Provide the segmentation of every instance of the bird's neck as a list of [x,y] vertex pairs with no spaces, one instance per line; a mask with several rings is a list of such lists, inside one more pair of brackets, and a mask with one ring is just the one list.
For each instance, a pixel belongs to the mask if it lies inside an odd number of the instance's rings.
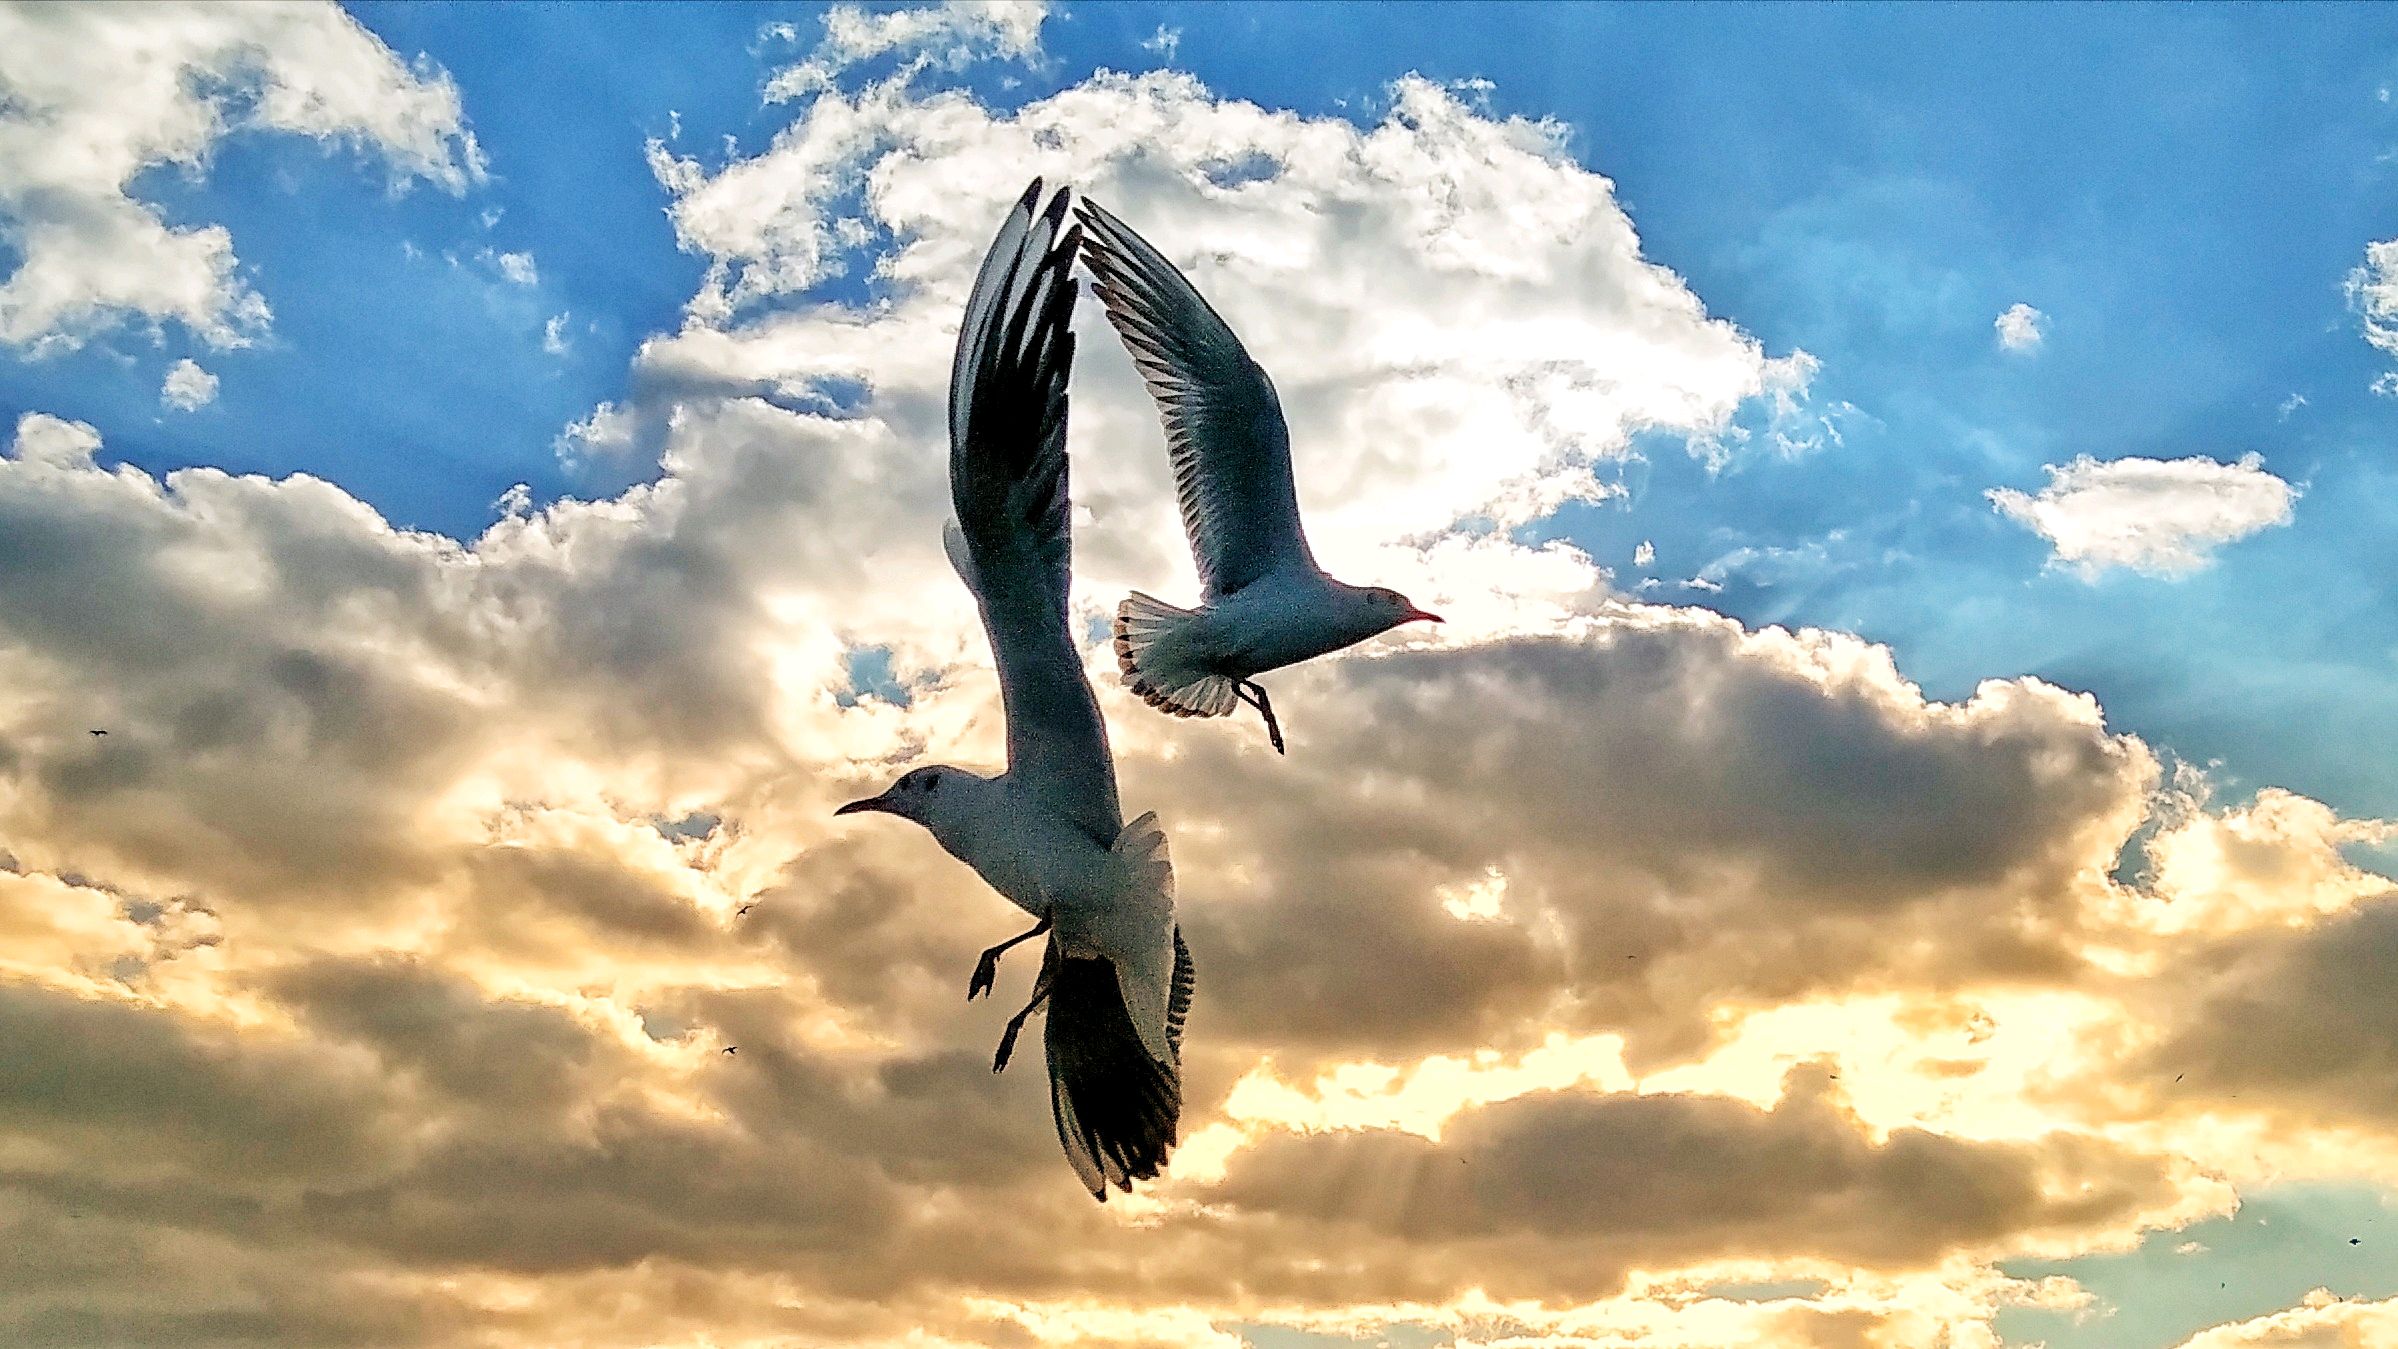
[[939,806],[922,822],[947,852],[972,866],[978,855],[986,851],[994,831],[1002,828],[1009,812],[1004,778],[985,779],[961,773],[946,782]]

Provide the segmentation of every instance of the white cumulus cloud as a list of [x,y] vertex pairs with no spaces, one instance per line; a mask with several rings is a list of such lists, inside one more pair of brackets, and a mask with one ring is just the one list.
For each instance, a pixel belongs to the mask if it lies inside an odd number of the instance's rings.
[[2046,314],[2030,305],[2018,302],[1996,318],[1994,325],[2001,348],[2015,352],[2027,352],[2037,349],[2044,341]]
[[[2349,299],[2361,317],[2363,334],[2368,342],[2386,354],[2398,357],[2398,238],[2367,244],[2365,262],[2350,271],[2345,283]],[[2398,376],[2386,373],[2372,385],[2375,392],[2386,394],[2398,393]]]
[[188,358],[175,363],[168,371],[162,387],[162,401],[178,410],[191,411],[213,402],[219,390],[219,378]]
[[214,347],[240,346],[268,324],[269,306],[240,273],[229,232],[219,224],[175,226],[129,190],[139,174],[164,165],[204,175],[217,142],[236,131],[276,131],[354,147],[382,158],[398,181],[423,180],[455,193],[484,174],[481,153],[464,125],[457,91],[445,74],[411,69],[366,29],[333,5],[197,4],[129,6],[11,6],[0,9],[0,236],[22,259],[0,288],[0,342],[40,350],[65,350],[128,320],[181,325]]
[[[1566,501],[1603,495],[1592,464],[1626,454],[1640,430],[1680,432],[1698,453],[1718,454],[1742,405],[1791,392],[1814,362],[1800,351],[1779,357],[1707,308],[1677,274],[1648,260],[1609,180],[1573,161],[1551,122],[1486,116],[1448,88],[1414,77],[1394,83],[1379,122],[1299,118],[1214,94],[1187,74],[1100,75],[1007,113],[886,83],[815,97],[765,153],[715,166],[651,144],[681,244],[710,262],[683,329],[644,344],[632,399],[608,410],[608,444],[647,426],[653,441],[681,404],[740,394],[799,409],[827,382],[939,381],[962,293],[989,228],[1034,174],[1069,183],[1124,217],[1189,273],[1274,378],[1291,425],[1311,539],[1327,561],[1420,593],[1399,568],[1421,566],[1423,539],[1539,519]],[[1094,586],[1154,586],[1187,569],[1162,454],[1106,456],[1078,466],[1077,489],[1096,517],[1076,541],[1080,571]],[[1076,389],[1076,424],[1103,443],[1155,444],[1156,410],[1095,310]],[[874,265],[901,295],[877,322],[817,323],[756,302],[805,289],[858,262],[849,239],[885,246]],[[1523,595],[1505,574],[1475,579],[1477,592]],[[938,465],[928,460],[909,490],[939,491]],[[599,446],[598,426],[570,438],[577,455]],[[1584,589],[1597,588],[1599,571],[1583,558]]]
[[[807,59],[779,71],[767,84],[766,97],[771,102],[797,98],[832,88],[837,77],[854,66],[885,55],[906,56],[908,77],[927,69],[957,69],[977,59],[996,57],[1024,60],[1038,51],[1040,30],[1048,11],[1046,0],[949,0],[942,4],[872,13],[853,5],[836,5],[823,14],[823,38]],[[798,36],[794,26],[777,24],[775,34],[789,40]]]
[[2112,567],[2163,577],[2182,576],[2205,567],[2219,547],[2289,520],[2298,489],[2264,469],[2260,456],[2252,453],[2229,465],[2200,456],[2170,460],[2131,457],[2102,462],[2085,455],[2064,466],[2048,466],[2049,483],[2035,495],[2001,487],[1986,494],[2000,512],[2034,530],[2054,544],[2056,560],[2092,577]]

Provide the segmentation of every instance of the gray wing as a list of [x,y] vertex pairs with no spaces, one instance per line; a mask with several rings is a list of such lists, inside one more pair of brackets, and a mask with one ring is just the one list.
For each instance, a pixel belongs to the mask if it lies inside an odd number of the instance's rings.
[[1095,290],[1161,410],[1183,521],[1206,593],[1211,599],[1230,594],[1287,564],[1315,565],[1304,536],[1295,491],[1287,427],[1272,382],[1247,354],[1229,327],[1170,262],[1115,217],[1085,198],[1077,207],[1088,236],[1084,258],[1097,280]]
[[1055,813],[1077,823],[1106,847],[1123,826],[1106,730],[1069,625],[1070,532],[1066,442],[1068,380],[1075,341],[1068,327],[1076,290],[1071,268],[1080,240],[1080,229],[1066,225],[1066,192],[1036,212],[1042,183],[1036,180],[1001,227],[967,301],[953,372],[950,408],[952,498],[958,522],[952,550],[978,604],[999,674],[1007,723],[1009,776]]

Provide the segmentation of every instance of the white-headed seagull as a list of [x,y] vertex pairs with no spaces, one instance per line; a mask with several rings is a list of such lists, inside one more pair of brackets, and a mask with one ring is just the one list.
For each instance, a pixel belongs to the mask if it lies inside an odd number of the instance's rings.
[[1253,676],[1345,648],[1411,621],[1441,621],[1394,590],[1350,585],[1326,574],[1316,563],[1305,538],[1296,497],[1288,431],[1274,387],[1222,318],[1172,264],[1111,213],[1084,198],[1077,208],[1088,235],[1083,254],[1107,313],[1160,409],[1184,527],[1197,564],[1204,600],[1196,610],[1178,608],[1136,591],[1119,605],[1113,626],[1114,648],[1124,683],[1153,707],[1177,716],[1223,717],[1245,702],[1259,709],[1277,752],[1285,747],[1270,701]]
[[1006,722],[1007,769],[994,778],[939,764],[912,770],[879,796],[846,804],[837,813],[876,811],[911,819],[1037,922],[1031,930],[984,952],[969,982],[968,999],[991,989],[1001,952],[1036,935],[1049,938],[1031,1000],[1008,1023],[992,1065],[1003,1070],[1025,1019],[1046,1001],[1045,1041],[1056,1130],[1072,1168],[1095,1198],[1159,1175],[1177,1138],[1181,1102],[1180,1039],[1193,987],[1192,967],[1177,924],[1166,839],[1153,814],[1123,822],[1107,735],[1068,616],[1070,534],[1065,446],[1078,228],[1068,225],[1063,190],[1042,208],[1037,179],[1001,227],[967,301],[950,388],[951,488],[956,520],[945,534],[951,560],[976,599],[997,667]]

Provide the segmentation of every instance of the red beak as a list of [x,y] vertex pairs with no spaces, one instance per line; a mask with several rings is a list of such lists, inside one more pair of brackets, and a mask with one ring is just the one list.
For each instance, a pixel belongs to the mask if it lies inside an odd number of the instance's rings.
[[1425,621],[1438,624],[1446,621],[1440,616],[1421,609],[1411,608],[1410,612],[1406,614],[1402,621]]

